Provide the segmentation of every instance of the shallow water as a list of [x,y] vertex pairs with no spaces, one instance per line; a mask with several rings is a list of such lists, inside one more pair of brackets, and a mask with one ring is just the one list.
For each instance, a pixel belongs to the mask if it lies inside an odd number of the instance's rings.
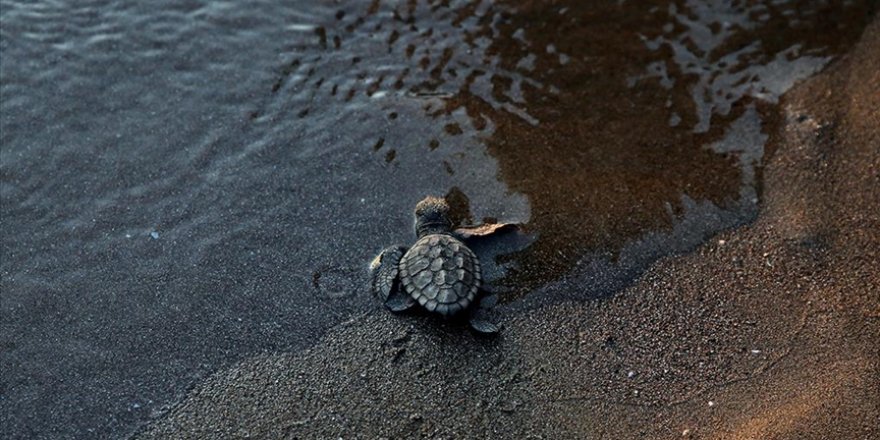
[[3,232],[0,413],[3,438],[123,437],[162,412],[203,375],[260,351],[297,350],[310,346],[326,329],[359,313],[381,312],[366,292],[366,264],[384,245],[411,241],[411,208],[426,194],[454,194],[462,221],[522,221],[536,239],[530,248],[501,257],[514,269],[499,283],[513,290],[505,297],[509,311],[562,298],[588,298],[613,293],[657,258],[692,248],[717,231],[751,220],[760,200],[760,162],[773,148],[774,109],[786,88],[824,67],[854,42],[871,11],[865,2],[743,2],[609,3],[587,7],[578,2],[508,4],[488,2],[344,2],[299,6],[259,2],[175,2],[136,4],[95,1],[70,3],[0,1],[0,190]]

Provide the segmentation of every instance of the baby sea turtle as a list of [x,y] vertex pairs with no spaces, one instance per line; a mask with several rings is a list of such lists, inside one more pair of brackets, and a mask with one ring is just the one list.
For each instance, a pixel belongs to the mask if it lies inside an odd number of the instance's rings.
[[471,327],[480,333],[496,333],[500,328],[487,319],[488,311],[497,301],[497,295],[483,295],[481,289],[482,278],[481,265],[476,255],[456,236],[449,218],[449,206],[443,198],[428,197],[417,204],[415,211],[415,231],[418,239],[412,247],[392,246],[385,249],[371,262],[372,290],[393,312],[405,311],[418,303],[428,311],[451,317],[468,310]]

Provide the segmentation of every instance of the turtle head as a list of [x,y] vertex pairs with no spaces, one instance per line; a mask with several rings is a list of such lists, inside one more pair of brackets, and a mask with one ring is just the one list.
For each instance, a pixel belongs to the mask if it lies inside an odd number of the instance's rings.
[[445,199],[436,197],[428,196],[417,204],[415,210],[415,231],[417,236],[421,237],[432,234],[450,233],[452,228],[452,224],[449,218],[449,212],[450,208]]

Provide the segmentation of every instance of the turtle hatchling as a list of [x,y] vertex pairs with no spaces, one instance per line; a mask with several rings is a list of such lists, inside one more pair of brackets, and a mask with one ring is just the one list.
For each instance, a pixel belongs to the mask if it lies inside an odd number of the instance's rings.
[[416,205],[415,212],[415,232],[418,239],[412,247],[392,246],[382,251],[370,264],[373,293],[379,297],[391,311],[398,312],[406,310],[418,304],[428,311],[449,317],[468,312],[471,328],[482,333],[496,333],[500,327],[487,319],[488,311],[496,301],[497,295],[485,295],[481,289],[482,277],[480,262],[475,254],[456,236],[449,218],[449,206],[443,198],[427,197]]

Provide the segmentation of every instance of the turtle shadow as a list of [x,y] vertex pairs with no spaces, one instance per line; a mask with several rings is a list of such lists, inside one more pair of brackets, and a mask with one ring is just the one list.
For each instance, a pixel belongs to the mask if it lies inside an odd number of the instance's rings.
[[[509,257],[528,248],[537,238],[534,234],[530,233],[520,223],[496,223],[462,227],[455,230],[456,235],[475,253],[481,263],[483,284],[482,289],[487,294],[495,294],[499,296],[499,302],[505,302],[505,294],[516,290],[504,283],[507,276],[519,269],[518,261]],[[473,231],[487,230],[489,231],[484,233],[473,233]]]

